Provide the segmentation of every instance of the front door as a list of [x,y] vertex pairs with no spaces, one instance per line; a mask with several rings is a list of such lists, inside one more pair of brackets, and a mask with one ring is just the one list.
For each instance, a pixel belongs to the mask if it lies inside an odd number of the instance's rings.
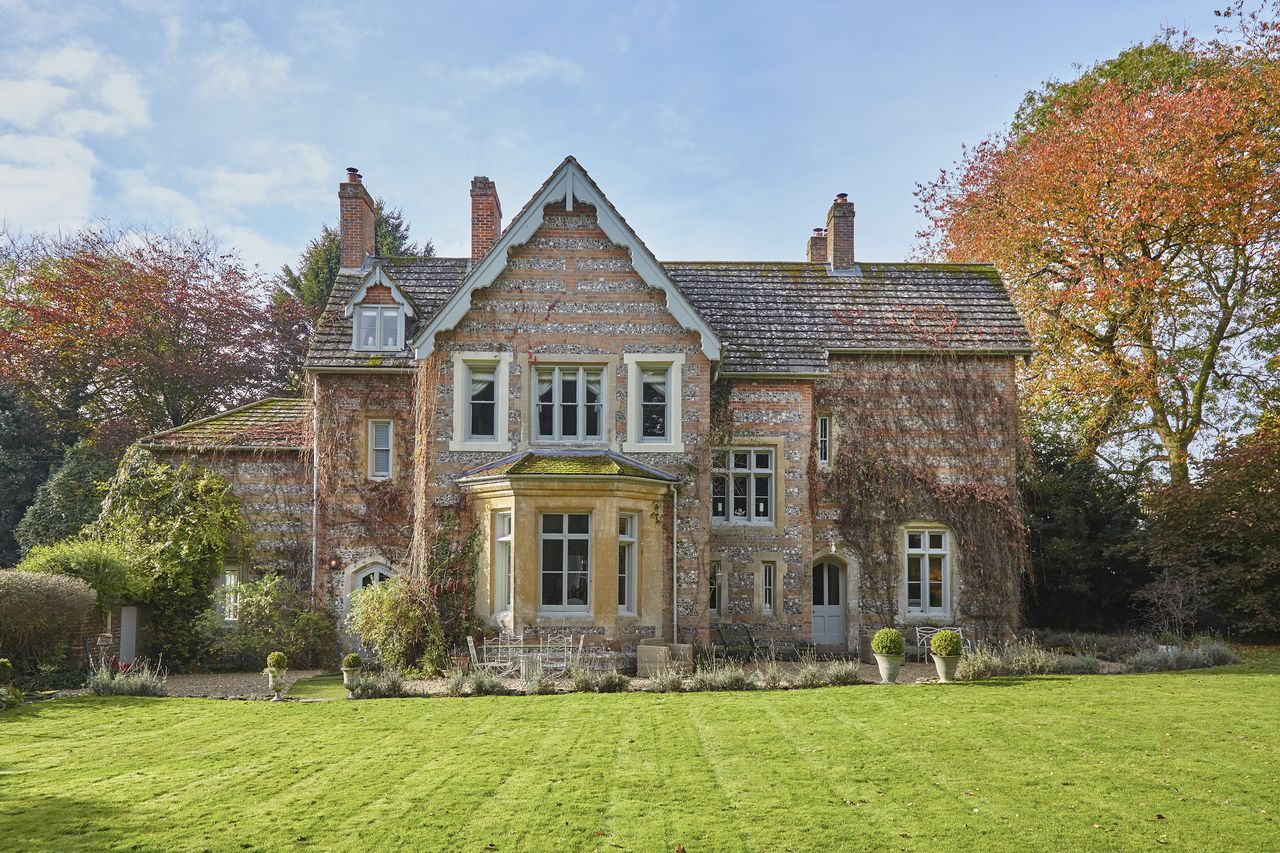
[[120,628],[119,663],[123,665],[131,665],[135,662],[136,654],[138,622],[138,606],[125,606],[121,608]]
[[845,646],[847,641],[845,632],[844,569],[835,561],[822,561],[812,567],[812,619],[813,641],[816,645],[834,645]]

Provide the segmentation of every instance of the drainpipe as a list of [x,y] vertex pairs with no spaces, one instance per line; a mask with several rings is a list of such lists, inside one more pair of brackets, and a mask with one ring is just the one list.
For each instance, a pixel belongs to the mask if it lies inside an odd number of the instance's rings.
[[311,548],[312,552],[311,565],[311,596],[313,603],[317,603],[318,593],[317,586],[318,564],[318,503],[319,447],[317,423],[319,407],[318,402],[319,388],[318,379],[313,377],[312,392],[312,416],[311,420],[312,434],[312,452],[313,456],[312,469],[312,515]]
[[678,643],[678,578],[677,545],[678,497],[678,486],[672,482],[671,487],[673,513],[672,536],[672,575],[673,585],[672,604],[673,644]]

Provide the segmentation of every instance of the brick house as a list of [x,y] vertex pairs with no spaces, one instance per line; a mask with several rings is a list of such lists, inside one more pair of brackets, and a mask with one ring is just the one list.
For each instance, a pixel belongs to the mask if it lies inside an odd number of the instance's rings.
[[[152,451],[173,456],[195,454],[227,473],[241,497],[255,540],[257,566],[298,572],[319,597],[343,611],[352,591],[405,570],[416,504],[480,528],[484,545],[476,583],[478,616],[507,630],[541,634],[571,632],[624,651],[648,636],[707,643],[720,621],[747,622],[761,635],[854,649],[867,620],[856,552],[841,541],[841,498],[824,485],[839,456],[843,412],[855,406],[907,413],[952,407],[936,377],[939,360],[977,367],[1001,417],[982,417],[981,457],[942,428],[889,446],[918,448],[924,462],[1012,490],[1017,439],[1014,363],[1029,353],[1030,339],[991,267],[863,262],[855,258],[854,205],[841,193],[807,242],[803,262],[659,262],[574,158],[564,160],[505,228],[495,183],[480,176],[472,181],[472,251],[464,258],[375,258],[373,201],[355,169],[339,187],[342,270],[305,359],[311,397],[302,401],[269,400],[145,439]],[[966,559],[945,518],[919,517],[893,530],[891,606],[899,623],[966,621]]]

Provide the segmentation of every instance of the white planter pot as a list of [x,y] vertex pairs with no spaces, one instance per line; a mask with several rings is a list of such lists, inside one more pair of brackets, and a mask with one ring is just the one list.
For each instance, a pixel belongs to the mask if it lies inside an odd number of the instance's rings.
[[931,656],[934,662],[940,682],[949,683],[954,682],[956,672],[961,656],[940,656],[933,653]]
[[905,654],[891,655],[885,655],[874,653],[878,665],[881,677],[881,683],[886,684],[896,683],[900,669],[905,659]]
[[343,667],[341,670],[343,677],[343,685],[348,693],[348,699],[354,699],[353,691],[359,687],[362,669],[360,668],[349,668]]
[[267,668],[266,673],[268,677],[268,687],[274,693],[272,701],[282,701],[281,693],[285,690],[285,684],[284,679],[287,669],[276,670]]

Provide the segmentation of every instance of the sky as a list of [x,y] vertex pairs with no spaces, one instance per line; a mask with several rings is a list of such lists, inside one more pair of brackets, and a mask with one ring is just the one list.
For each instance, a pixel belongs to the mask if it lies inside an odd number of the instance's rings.
[[1037,2],[754,2],[526,3],[201,2],[0,0],[0,221],[10,233],[66,231],[91,223],[206,230],[268,275],[290,262],[325,223],[337,224],[337,186],[349,165],[359,168],[370,191],[403,211],[417,240],[430,239],[441,256],[469,253],[469,182],[475,174],[493,178],[509,220],[565,156],[573,153],[658,257],[665,260],[798,260],[836,193],[846,191],[857,206],[857,256],[867,261],[897,261],[911,254],[921,224],[912,190],[960,157],[964,147],[1005,128],[1026,91],[1154,36],[1164,25],[1212,36],[1215,1]]

